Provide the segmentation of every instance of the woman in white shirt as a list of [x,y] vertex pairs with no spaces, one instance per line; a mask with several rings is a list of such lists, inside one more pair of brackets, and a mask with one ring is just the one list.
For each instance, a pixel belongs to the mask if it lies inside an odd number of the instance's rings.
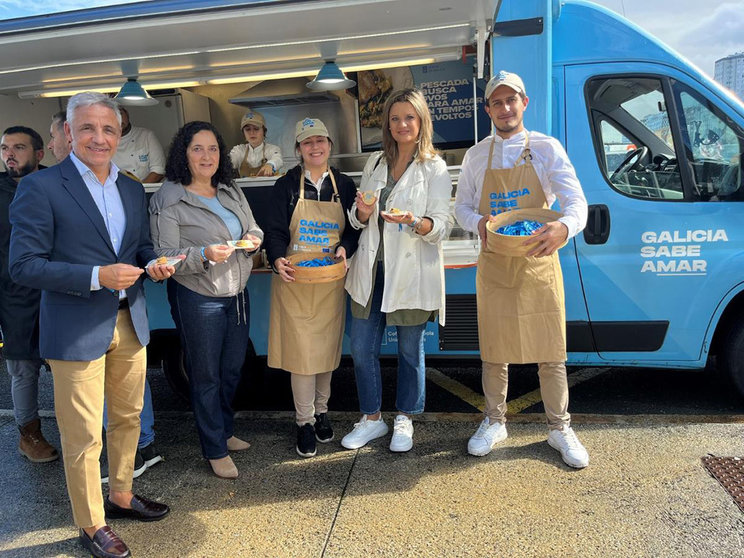
[[246,140],[245,144],[236,145],[229,154],[232,165],[240,177],[252,177],[271,176],[276,175],[283,163],[279,147],[265,142],[265,138],[267,131],[264,116],[255,111],[249,111],[241,118],[241,129]]
[[355,203],[349,214],[350,225],[362,230],[357,253],[352,261],[346,284],[352,303],[351,347],[362,418],[342,441],[344,448],[356,449],[388,433],[388,428],[381,416],[380,346],[386,325],[396,325],[398,342],[397,412],[390,451],[403,452],[411,449],[413,432],[411,416],[424,412],[425,393],[424,334],[427,322],[437,320],[444,325],[445,293],[442,242],[448,235],[453,223],[449,208],[452,186],[446,165],[432,145],[433,127],[430,113],[423,94],[416,89],[403,89],[392,94],[387,101],[383,113],[383,151],[373,154],[366,164]]

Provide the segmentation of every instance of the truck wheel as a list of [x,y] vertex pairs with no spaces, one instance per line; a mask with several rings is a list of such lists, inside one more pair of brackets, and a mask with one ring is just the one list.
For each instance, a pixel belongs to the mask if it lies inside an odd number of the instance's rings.
[[730,378],[739,393],[744,397],[744,319],[740,319],[732,323],[732,324],[724,340],[723,347],[721,351],[722,368]]
[[[235,396],[234,404],[236,409],[243,409],[248,407],[255,398],[257,393],[257,387],[263,380],[263,372],[266,361],[256,356],[253,344],[250,340],[246,350],[245,361],[242,368],[242,377]],[[189,379],[184,364],[184,356],[179,341],[176,339],[164,349],[163,361],[163,371],[172,390],[180,397],[186,401],[190,401]]]

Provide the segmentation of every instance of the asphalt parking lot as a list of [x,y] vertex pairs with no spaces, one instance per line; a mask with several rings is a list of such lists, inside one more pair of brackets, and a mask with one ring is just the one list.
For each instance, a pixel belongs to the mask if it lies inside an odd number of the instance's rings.
[[[242,475],[233,482],[215,478],[200,455],[193,420],[184,401],[171,390],[161,370],[148,371],[155,401],[157,442],[166,460],[135,481],[135,491],[168,502],[174,511],[165,521],[146,525],[121,520],[112,523],[136,556],[265,556],[269,557],[444,556],[525,556],[548,557],[640,556],[699,557],[744,555],[744,517],[732,499],[699,463],[706,454],[735,456],[744,453],[744,402],[713,369],[700,372],[683,371],[571,368],[571,407],[576,431],[592,455],[590,467],[571,471],[547,444],[534,368],[515,367],[511,380],[509,438],[484,459],[466,455],[466,441],[479,422],[479,368],[472,363],[435,363],[427,372],[427,412],[415,422],[414,449],[405,455],[388,451],[389,436],[357,451],[344,451],[337,442],[358,417],[352,369],[344,366],[335,374],[330,414],[337,433],[336,441],[320,446],[317,458],[301,459],[294,452],[294,427],[289,383],[284,372],[268,370],[249,379],[235,427],[253,446],[234,458]],[[17,433],[12,417],[7,374],[1,373],[0,388],[0,557],[84,556],[76,540],[60,462],[33,466],[16,453]],[[41,399],[45,431],[56,445],[59,437],[52,417],[51,377],[43,374]],[[385,412],[393,410],[394,367],[383,368]]]

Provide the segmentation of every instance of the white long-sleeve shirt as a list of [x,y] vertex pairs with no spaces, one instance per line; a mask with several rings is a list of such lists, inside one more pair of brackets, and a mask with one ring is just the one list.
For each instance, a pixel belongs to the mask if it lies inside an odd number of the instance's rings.
[[[549,207],[558,199],[563,217],[558,220],[568,227],[568,238],[575,236],[585,227],[587,218],[587,203],[573,166],[560,142],[556,139],[537,132],[529,132],[529,140],[533,164]],[[497,135],[487,137],[467,151],[463,160],[457,187],[455,206],[455,216],[462,229],[478,233],[478,224],[482,216],[479,212],[479,206],[491,142],[495,138],[491,169],[513,168],[523,150],[526,136],[524,131],[505,140]]]
[[246,151],[248,152],[247,161],[248,165],[252,167],[259,167],[264,159],[273,166],[275,173],[279,170],[283,163],[280,149],[278,146],[264,142],[256,148],[251,147],[249,143],[239,144],[233,147],[229,154],[232,164],[236,171],[239,171],[241,163],[246,156]]

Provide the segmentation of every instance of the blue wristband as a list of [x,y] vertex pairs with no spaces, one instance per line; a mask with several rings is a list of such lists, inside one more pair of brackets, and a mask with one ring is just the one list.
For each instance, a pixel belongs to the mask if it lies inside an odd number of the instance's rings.
[[207,256],[206,258],[205,251],[206,247],[202,247],[200,251],[200,254],[203,262],[206,262],[207,260]]

